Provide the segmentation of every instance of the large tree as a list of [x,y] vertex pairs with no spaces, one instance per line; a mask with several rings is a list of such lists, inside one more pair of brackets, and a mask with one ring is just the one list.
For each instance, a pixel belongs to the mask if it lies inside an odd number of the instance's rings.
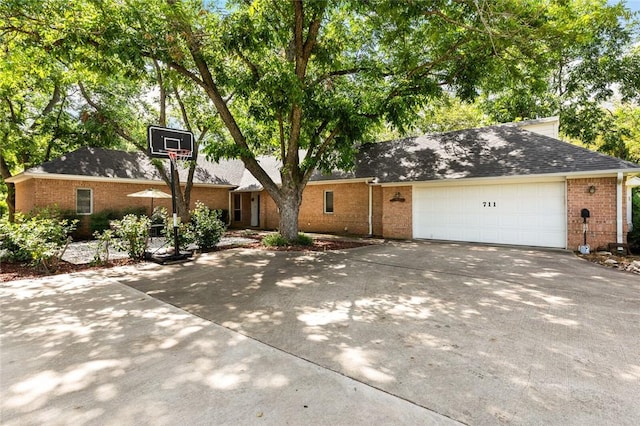
[[485,109],[493,119],[502,122],[556,115],[560,115],[561,132],[564,136],[599,148],[606,153],[628,159],[626,143],[630,131],[616,117],[616,109],[624,110],[640,102],[640,49],[638,45],[640,30],[637,18],[623,4],[611,5],[604,0],[594,0],[587,2],[568,2],[563,9],[550,8],[550,13],[556,16],[555,20],[561,23],[563,36],[549,42],[550,50],[544,61],[529,61],[520,63],[520,71],[505,90],[493,90],[486,94],[484,104]]
[[84,145],[102,146],[111,144],[114,136],[106,128],[94,125],[92,120],[83,121],[80,112],[82,107],[78,87],[75,83],[77,77],[74,71],[51,55],[47,46],[50,41],[45,41],[46,35],[39,30],[42,22],[36,17],[46,15],[42,10],[33,16],[21,15],[20,9],[8,3],[0,3],[0,186],[4,186],[0,193],[5,193],[10,220],[13,220],[15,209],[15,190],[13,184],[7,184],[5,180],[29,167],[37,165],[64,154]]
[[[201,97],[192,82],[157,62],[149,60],[147,65],[140,72],[132,73],[113,72],[96,80],[79,82],[80,91],[87,104],[82,114],[88,120],[94,121],[100,130],[109,129],[132,148],[148,155],[147,142],[147,125],[151,123],[166,127],[170,125],[191,131],[195,135],[193,160],[186,162],[187,173],[186,180],[182,182],[178,168],[174,170],[177,210],[183,221],[188,221],[192,187],[200,145],[219,135],[220,124],[216,117],[216,111],[209,102]],[[172,182],[168,161],[151,159],[164,182],[170,187]]]
[[[462,99],[474,98],[479,87],[503,88],[523,62],[542,63],[547,54],[548,42],[562,37],[562,10],[568,2],[503,0],[499,2],[472,0],[397,1],[279,0],[230,1],[221,9],[218,2],[164,0],[88,1],[69,2],[60,0],[39,1],[37,6],[6,0],[24,16],[47,13],[37,18],[48,22],[46,43],[49,53],[73,61],[96,61],[107,74],[123,66],[143,69],[151,60],[171,69],[198,86],[202,98],[212,103],[227,134],[203,147],[211,157],[231,156],[240,158],[274,200],[280,212],[279,230],[289,240],[297,238],[299,209],[304,187],[315,169],[328,170],[351,167],[357,146],[377,124],[385,122],[403,131],[413,121],[415,111],[448,92]],[[262,153],[276,154],[282,161],[279,182],[272,180],[256,159]]]

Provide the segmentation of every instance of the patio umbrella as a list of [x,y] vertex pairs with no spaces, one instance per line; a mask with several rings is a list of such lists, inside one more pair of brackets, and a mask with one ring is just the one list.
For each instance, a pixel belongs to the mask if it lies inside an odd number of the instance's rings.
[[133,193],[127,195],[128,197],[132,197],[151,198],[151,214],[153,214],[153,198],[172,198],[172,195],[161,191],[156,189],[151,188],[149,189]]

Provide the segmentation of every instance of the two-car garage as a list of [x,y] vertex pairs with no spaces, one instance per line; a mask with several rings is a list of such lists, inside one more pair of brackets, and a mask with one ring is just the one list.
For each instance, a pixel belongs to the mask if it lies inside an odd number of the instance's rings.
[[545,181],[541,182],[474,184],[467,183],[463,186],[440,184],[413,187],[413,237],[418,238],[532,246],[566,248],[567,242],[566,185],[564,181]]

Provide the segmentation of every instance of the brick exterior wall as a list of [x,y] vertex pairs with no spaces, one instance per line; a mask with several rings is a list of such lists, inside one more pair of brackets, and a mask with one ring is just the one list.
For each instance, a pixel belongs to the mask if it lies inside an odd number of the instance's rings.
[[[334,183],[323,185],[308,185],[305,189],[299,215],[299,227],[301,231],[312,232],[343,233],[348,234],[365,235],[369,233],[368,219],[369,213],[369,185],[363,182],[358,183]],[[333,191],[333,213],[324,213],[324,191]]]
[[37,194],[36,191],[36,180],[32,179],[21,182],[15,184],[15,205],[16,211],[25,213],[30,211],[36,207]]
[[[617,179],[613,177],[601,178],[567,179],[567,217],[568,249],[575,250],[584,243],[583,222],[581,215],[581,209],[586,208],[591,212],[588,220],[587,243],[593,250],[602,247],[606,247],[608,243],[615,243],[617,238],[617,218],[616,193]],[[626,190],[623,190],[622,205],[623,235],[625,243],[628,230],[626,220]],[[597,192],[590,194],[588,190],[590,186],[595,186]]]
[[[369,234],[369,185],[363,182],[355,183],[331,183],[306,186],[299,218],[300,231],[364,235]],[[131,183],[119,181],[103,182],[79,180],[32,179],[16,184],[16,211],[28,212],[36,207],[55,205],[62,209],[76,211],[76,189],[81,188],[93,189],[93,212],[109,209],[121,210],[132,207],[146,207],[149,211],[151,199],[126,197],[127,194],[150,188],[156,188],[164,192],[171,193],[165,184]],[[574,250],[583,243],[583,221],[580,215],[581,208],[590,209],[591,216],[588,222],[587,243],[594,249],[616,241],[616,177],[599,178],[567,179],[567,232],[568,248]],[[412,186],[405,185],[389,187],[372,186],[373,235],[389,238],[412,239]],[[191,209],[199,199],[212,209],[229,209],[229,190],[225,188],[193,187],[191,197]],[[279,219],[276,205],[266,191],[260,191],[260,229],[277,229]],[[240,221],[232,221],[231,227],[251,227],[251,199],[255,193],[240,193],[242,204],[242,217]],[[324,213],[324,192],[328,190],[334,192],[334,213]],[[628,230],[626,220],[626,190],[623,194],[623,235],[625,243]],[[171,199],[154,199],[154,206],[163,206],[171,210]],[[392,200],[397,192],[404,198],[404,202]],[[88,230],[88,217],[84,217],[81,225]],[[594,195],[587,192],[590,185],[597,187]],[[233,220],[234,208],[232,204],[229,214]]]
[[[157,189],[170,194],[170,189],[164,184],[136,183],[130,183],[119,181],[104,182],[98,181],[47,179],[32,179],[16,184],[16,210],[23,212],[27,212],[37,207],[51,206],[56,205],[62,210],[76,211],[76,189],[92,189],[93,211],[95,213],[108,209],[115,210],[122,210],[133,207],[145,207],[150,214],[151,198],[126,197],[129,194],[151,188]],[[213,209],[228,209],[228,188],[219,188],[192,187],[190,208],[194,207],[196,201],[200,200]],[[79,229],[81,235],[89,236],[89,215],[82,215]],[[171,199],[153,199],[154,208],[163,205],[170,213],[172,209]]]
[[[308,185],[305,189],[299,215],[299,229],[303,232],[321,232],[343,234],[367,235],[369,231],[369,184],[362,182],[356,183],[331,183],[323,185]],[[266,191],[261,191],[260,196],[260,228],[265,229],[277,229],[279,225],[279,217],[276,204]],[[249,226],[250,220],[243,220],[251,217],[250,193],[242,193],[248,199],[242,201],[243,221],[231,223],[235,227]],[[324,191],[333,191],[334,201],[334,213],[324,213]],[[373,187],[374,201],[373,205],[374,217],[377,210],[381,211],[380,201],[376,202],[376,193],[381,201],[381,187]],[[381,234],[381,216],[378,212],[378,219],[374,221],[374,233]]]
[[[392,187],[382,187],[382,234],[385,238],[406,239],[410,239],[413,237],[412,220],[412,186],[394,186]],[[397,193],[399,193],[405,201],[392,201]]]

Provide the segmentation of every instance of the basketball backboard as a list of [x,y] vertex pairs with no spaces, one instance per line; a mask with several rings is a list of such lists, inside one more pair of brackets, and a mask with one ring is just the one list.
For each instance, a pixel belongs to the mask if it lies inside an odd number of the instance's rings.
[[[192,133],[188,131],[167,128],[155,126],[148,126],[148,152],[152,158],[169,158],[169,152],[181,151],[184,160],[191,160],[194,147],[194,137]],[[187,150],[192,154],[184,155]]]

